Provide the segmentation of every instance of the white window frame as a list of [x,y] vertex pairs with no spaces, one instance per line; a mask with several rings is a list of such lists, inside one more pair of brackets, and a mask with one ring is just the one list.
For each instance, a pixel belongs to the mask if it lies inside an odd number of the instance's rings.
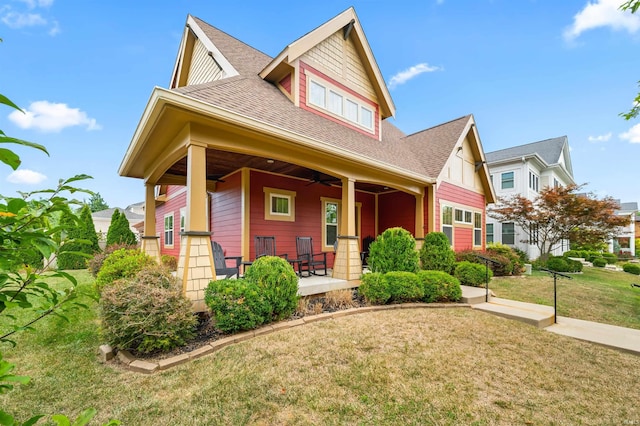
[[[473,245],[476,247],[481,247],[483,242],[482,233],[483,228],[482,223],[482,213],[478,212],[473,212]],[[479,216],[479,223],[477,220]]]
[[[264,187],[263,190],[265,195],[264,208],[264,216],[265,220],[278,221],[284,221],[295,222],[295,202],[296,192],[276,188]],[[273,212],[274,200],[279,198],[288,200],[288,212]]]
[[[509,172],[505,172],[501,173],[501,189],[514,189],[515,187],[515,172],[511,171]],[[505,175],[509,175],[510,174],[511,175],[511,179],[507,180],[505,180]],[[505,181],[507,182],[511,181],[511,186],[505,186]]]
[[[468,225],[472,225],[473,223],[473,212],[472,211],[461,208],[455,208],[454,213],[454,219],[455,223],[465,224]],[[460,213],[460,219],[458,219],[458,213]]]
[[[175,227],[174,214],[172,211],[171,213],[164,215],[163,226],[163,243],[165,247],[174,247],[175,237],[174,233]],[[168,229],[168,219],[170,219],[170,224],[172,226]],[[170,243],[167,241],[170,240]]]
[[[322,245],[323,251],[333,251],[335,245],[327,243],[328,231],[327,233],[328,227],[335,227],[336,242],[339,234],[340,215],[341,207],[341,200],[321,197],[322,205]],[[327,222],[327,208],[329,204],[336,205],[336,223],[331,223]]]
[[[375,110],[370,106],[359,99],[321,79],[314,74],[306,73],[308,82],[307,87],[307,93],[308,105],[322,109],[325,113],[357,126],[371,133],[375,133]],[[330,105],[330,100],[331,93],[336,95],[342,97],[342,105],[339,112],[335,111]],[[325,92],[322,104],[312,98],[312,87],[324,88]],[[350,103],[356,106],[356,117],[352,117],[352,115],[347,113],[348,110],[347,105]],[[363,111],[369,114],[371,118],[370,122],[364,122]]]
[[[516,240],[516,236],[515,223],[511,222],[506,222],[508,223],[502,223],[501,228],[501,240],[502,244],[509,245],[515,245]],[[511,225],[513,230],[513,234],[506,234],[505,231],[505,225]],[[512,235],[513,237],[513,242],[505,242],[505,235]]]
[[529,188],[535,191],[535,192],[539,192],[539,177],[536,173],[531,170],[529,170]]
[[[450,246],[453,247],[454,245],[454,225],[453,227],[454,219],[454,207],[450,205],[442,205],[441,212],[441,230],[446,236],[445,228],[450,230],[451,235],[450,242]],[[445,210],[451,209],[451,223],[445,223]]]
[[180,211],[180,234],[184,233],[185,232],[186,222],[186,208],[181,208]]
[[[486,226],[485,241],[487,244],[496,242],[495,241],[495,227],[493,223],[487,223]],[[491,241],[489,241],[489,236],[491,236]],[[491,232],[489,232],[489,231],[489,226],[491,230]]]

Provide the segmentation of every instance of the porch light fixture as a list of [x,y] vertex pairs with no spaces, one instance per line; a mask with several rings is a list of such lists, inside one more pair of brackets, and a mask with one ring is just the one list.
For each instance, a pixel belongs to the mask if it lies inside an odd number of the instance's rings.
[[274,160],[272,159],[268,159],[265,161],[269,164],[273,164],[274,162]]

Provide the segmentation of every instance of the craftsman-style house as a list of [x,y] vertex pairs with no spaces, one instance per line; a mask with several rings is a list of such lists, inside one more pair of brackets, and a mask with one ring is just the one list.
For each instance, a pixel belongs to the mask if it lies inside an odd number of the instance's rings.
[[220,243],[228,254],[254,260],[254,236],[276,236],[278,251],[295,256],[295,236],[312,236],[315,251],[326,251],[334,276],[357,285],[362,268],[360,254],[363,238],[374,237],[389,227],[400,226],[411,232],[419,242],[430,231],[444,231],[455,249],[484,248],[485,206],[495,201],[483,150],[473,116],[469,115],[407,136],[386,119],[395,115],[395,106],[353,7],[288,45],[273,58],[194,17],[188,16],[169,89],[155,87],[120,167],[119,174],[145,180],[146,198],[143,250],[155,256],[166,253],[179,257],[178,276],[182,279],[185,293],[200,307],[204,288],[215,275],[210,240]]

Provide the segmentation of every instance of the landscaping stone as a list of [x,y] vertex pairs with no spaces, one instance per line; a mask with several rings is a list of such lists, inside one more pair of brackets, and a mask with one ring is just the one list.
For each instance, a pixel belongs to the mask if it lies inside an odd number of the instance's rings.
[[327,312],[321,314],[306,316],[303,319],[305,323],[311,323],[334,318],[333,317],[333,313],[331,312]]
[[[195,359],[213,352],[217,349],[212,346],[212,344],[207,344],[188,353],[189,358],[191,359]],[[216,341],[217,342],[212,342],[214,343],[218,342]]]
[[127,365],[129,365],[133,362],[137,360],[136,359],[129,351],[123,350],[121,350],[117,352],[117,356],[120,361],[121,362]]
[[133,371],[140,372],[146,374],[150,374],[154,372],[158,368],[158,364],[146,361],[140,360],[136,360],[129,364],[129,369]]
[[333,316],[334,320],[336,318],[353,315],[359,312],[359,308],[352,308],[350,309],[342,310],[334,312],[332,316]]
[[241,333],[232,336],[233,338],[233,343],[239,343],[243,341],[248,340],[254,337],[254,331],[249,331]]
[[254,331],[254,336],[256,336],[268,334],[273,332],[274,330],[272,326],[271,325],[267,325],[255,330]]
[[235,342],[234,336],[232,336],[221,339],[215,341],[210,344],[212,347],[214,351],[216,351]]
[[158,361],[158,370],[162,370],[184,363],[190,359],[189,354],[182,354],[169,358],[163,359]]
[[106,362],[112,360],[115,356],[115,354],[113,348],[109,345],[101,345],[99,348],[99,355],[101,362],[105,363]]

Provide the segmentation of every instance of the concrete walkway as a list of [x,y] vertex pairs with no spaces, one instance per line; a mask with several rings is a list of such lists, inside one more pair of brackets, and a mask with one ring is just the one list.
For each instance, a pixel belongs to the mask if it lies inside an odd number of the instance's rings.
[[553,307],[509,300],[490,296],[489,303],[485,302],[485,290],[461,285],[463,293],[463,302],[471,304],[472,308],[507,318],[524,322],[544,329],[551,332],[631,353],[640,356],[640,330],[558,316],[557,323],[554,323]]

